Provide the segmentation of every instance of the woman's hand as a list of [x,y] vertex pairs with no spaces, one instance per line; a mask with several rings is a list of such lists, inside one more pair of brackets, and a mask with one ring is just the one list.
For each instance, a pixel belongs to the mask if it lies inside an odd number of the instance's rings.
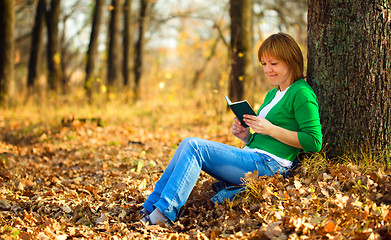
[[259,133],[265,135],[271,135],[275,126],[267,120],[266,119],[259,116],[249,115],[244,115],[244,122],[249,126],[257,133]]
[[302,147],[299,141],[297,132],[288,130],[273,124],[264,118],[258,116],[248,115],[244,115],[244,122],[249,126],[257,133],[265,135],[269,135],[269,136],[274,138],[281,142],[294,147],[302,149]]
[[242,126],[238,118],[235,117],[234,119],[234,123],[231,132],[232,130],[232,134],[243,141],[245,143],[247,143],[250,139],[251,135],[249,127],[246,127],[248,128]]

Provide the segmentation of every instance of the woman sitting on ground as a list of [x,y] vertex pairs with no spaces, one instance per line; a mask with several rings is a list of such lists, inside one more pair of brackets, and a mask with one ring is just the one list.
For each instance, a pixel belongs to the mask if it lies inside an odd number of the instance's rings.
[[[197,138],[187,138],[182,141],[160,179],[156,184],[153,191],[143,205],[143,209],[139,212],[144,216],[141,221],[150,224],[155,224],[160,221],[175,221],[182,207],[187,200],[202,170],[218,180],[237,185],[242,184],[241,180],[247,172],[252,172],[257,170],[260,176],[270,176],[287,172],[291,167],[300,150],[314,152],[320,151],[322,144],[322,137],[317,98],[312,89],[303,78],[303,55],[298,45],[291,36],[283,33],[279,33],[269,36],[261,45],[258,52],[258,58],[270,82],[277,87],[268,92],[256,116],[245,115],[244,120],[249,127],[243,127],[238,119],[234,119],[232,134],[242,140],[246,146],[242,149],[216,142]],[[251,127],[254,133],[249,132]]]

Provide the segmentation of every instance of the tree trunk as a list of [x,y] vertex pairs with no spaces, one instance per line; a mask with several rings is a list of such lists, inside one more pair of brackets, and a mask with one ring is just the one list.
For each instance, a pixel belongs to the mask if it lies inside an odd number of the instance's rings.
[[43,46],[43,31],[45,22],[46,6],[46,0],[39,0],[37,7],[34,25],[32,33],[31,46],[29,64],[27,84],[27,88],[30,90],[36,84],[39,73],[39,68],[42,61],[41,58],[41,54]]
[[124,24],[123,45],[124,45],[123,52],[123,70],[124,86],[128,86],[129,84],[132,70],[132,66],[133,62],[131,60],[133,56],[133,49],[132,38],[133,34],[132,23],[132,0],[125,0],[124,11]]
[[139,97],[139,87],[143,69],[143,52],[145,39],[144,41],[148,20],[148,12],[151,4],[150,0],[140,0],[140,13],[138,23],[139,27],[138,36],[135,48],[135,61],[134,68],[135,84],[133,92],[134,92],[134,99],[138,99]]
[[323,128],[324,140],[331,155],[337,155],[354,152],[360,148],[367,147],[377,150],[389,149],[391,141],[391,13],[389,0],[336,0],[332,1],[316,0],[309,0],[308,23],[309,28],[308,37],[308,81],[313,87],[319,99],[321,120]]
[[98,43],[99,45],[98,39],[103,10],[103,6],[104,0],[96,0],[94,9],[92,25],[89,45],[86,58],[87,58],[86,67],[86,71],[85,88],[88,98],[90,98],[92,93],[92,87],[96,70],[96,66],[98,53]]
[[121,0],[112,0],[111,9],[112,7],[111,16],[109,30],[109,36],[108,59],[108,73],[107,77],[109,88],[112,90],[115,85],[120,83],[121,73],[121,52],[120,41],[121,37],[120,33],[121,7]]
[[14,64],[13,60],[14,50],[14,24],[15,26],[14,0],[8,0],[6,1],[0,1],[0,106],[4,106],[8,92],[8,88],[11,81],[13,81],[14,73]]
[[248,87],[252,80],[253,75],[252,60],[252,42],[251,25],[252,5],[251,0],[230,0],[231,33],[231,69],[229,89],[229,93],[230,99],[234,101],[243,100],[246,87]]
[[218,35],[213,44],[211,48],[210,52],[208,56],[205,60],[203,64],[200,69],[196,70],[192,82],[192,88],[194,89],[196,88],[206,69],[208,65],[214,56],[215,55],[217,46],[220,39],[220,35]]
[[60,63],[61,59],[61,55],[59,49],[59,31],[58,24],[59,26],[60,9],[61,3],[60,5],[60,0],[51,0],[50,8],[47,14],[47,19],[48,45],[47,53],[48,59],[47,58],[48,64],[48,81],[49,89],[55,92],[57,92],[59,85],[61,77],[61,65]]

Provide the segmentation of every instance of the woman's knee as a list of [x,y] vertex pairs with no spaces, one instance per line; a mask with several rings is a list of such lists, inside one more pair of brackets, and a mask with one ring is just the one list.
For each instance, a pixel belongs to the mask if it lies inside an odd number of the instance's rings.
[[183,139],[181,143],[181,145],[182,145],[194,148],[200,145],[204,140],[196,137],[188,137],[184,139]]
[[204,154],[204,152],[207,151],[208,141],[208,140],[203,139],[195,137],[187,137],[189,138],[185,138],[181,143],[182,152],[184,153],[185,152],[188,154],[199,156],[205,155]]

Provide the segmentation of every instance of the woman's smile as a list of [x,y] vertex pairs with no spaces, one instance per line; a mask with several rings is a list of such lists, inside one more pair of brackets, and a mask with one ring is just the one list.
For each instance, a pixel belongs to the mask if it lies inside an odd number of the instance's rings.
[[263,67],[263,69],[265,73],[268,77],[272,85],[278,85],[282,91],[286,89],[291,83],[292,78],[290,69],[286,63],[276,58],[268,56],[264,56],[266,57],[263,57],[261,63]]

